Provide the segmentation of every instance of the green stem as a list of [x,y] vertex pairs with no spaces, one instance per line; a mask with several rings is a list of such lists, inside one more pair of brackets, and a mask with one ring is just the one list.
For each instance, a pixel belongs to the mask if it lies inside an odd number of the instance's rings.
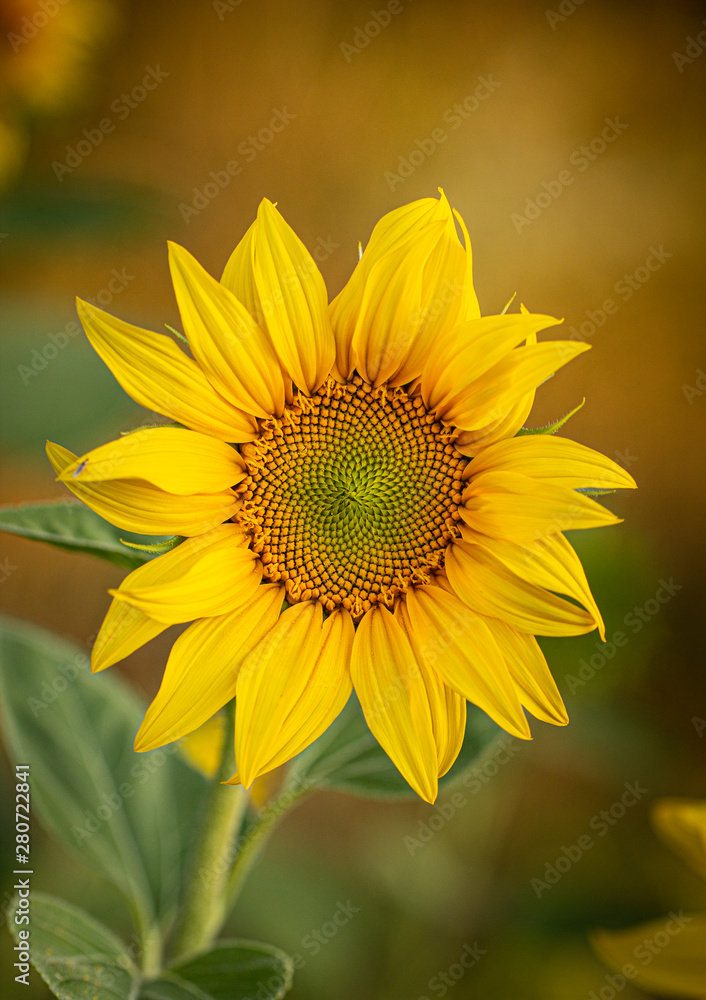
[[286,784],[275,800],[269,804],[259,822],[253,826],[236,846],[235,857],[227,884],[225,888],[226,907],[229,912],[234,905],[257,857],[279,821],[307,792],[307,788],[288,793]]
[[240,827],[248,799],[247,793],[240,787],[221,784],[233,771],[231,732],[234,718],[234,702],[229,706],[222,760],[206,799],[200,835],[194,855],[190,879],[186,888],[183,906],[172,949],[171,962],[181,962],[194,955],[207,949],[212,945],[228,914],[229,908],[225,891],[232,860],[234,838]]
[[162,966],[162,935],[159,926],[152,926],[143,936],[142,943],[141,966],[141,970],[146,978],[153,978],[157,976]]

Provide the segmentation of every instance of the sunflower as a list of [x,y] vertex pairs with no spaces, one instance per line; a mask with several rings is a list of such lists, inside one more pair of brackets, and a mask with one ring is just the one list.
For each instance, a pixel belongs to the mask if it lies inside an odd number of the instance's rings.
[[228,261],[219,283],[184,248],[169,244],[170,268],[190,357],[169,336],[139,329],[79,300],[79,316],[94,348],[133,399],[175,423],[141,429],[79,457],[51,443],[47,451],[60,480],[97,513],[127,531],[184,537],[180,543],[129,574],[116,591],[93,650],[92,669],[102,671],[173,624],[192,622],[172,647],[162,683],[136,737],[136,750],[147,751],[191,733],[236,696],[234,782],[246,785],[305,749],[333,723],[355,689],[369,728],[410,785],[428,802],[436,798],[438,777],[451,767],[463,742],[467,700],[477,705],[512,736],[531,738],[525,710],[544,722],[566,725],[568,715],[534,635],[565,636],[605,630],[580,562],[562,531],[617,523],[618,519],[583,491],[635,486],[631,477],[611,460],[580,444],[548,435],[519,435],[538,385],[590,345],[567,341],[537,342],[537,332],[560,321],[526,311],[481,317],[473,286],[470,243],[465,225],[442,193],[393,210],[379,221],[347,285],[329,306],[323,278],[311,256],[271,202],[263,199],[255,220]]

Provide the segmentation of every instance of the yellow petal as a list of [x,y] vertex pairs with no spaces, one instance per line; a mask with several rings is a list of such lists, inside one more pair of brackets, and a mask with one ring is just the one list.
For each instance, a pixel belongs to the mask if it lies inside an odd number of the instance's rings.
[[234,294],[208,274],[188,251],[173,243],[169,243],[170,266],[177,301],[190,348],[209,380],[219,393],[240,409],[261,418],[282,414],[285,399],[284,384],[278,360],[266,335]]
[[436,670],[427,666],[418,648],[412,628],[406,603],[401,601],[395,610],[395,617],[401,626],[415,655],[418,667],[427,692],[429,703],[438,764],[437,768],[439,777],[445,775],[457,758],[464,741],[466,721],[466,699],[446,684]]
[[468,431],[461,431],[454,443],[454,447],[462,454],[471,457],[478,455],[482,449],[496,442],[509,438],[513,438],[524,425],[533,407],[536,391],[532,390],[511,406],[504,416],[476,430]]
[[327,294],[323,279],[311,255],[271,202],[264,198],[258,210],[253,263],[253,269],[261,313],[272,345],[284,369],[299,388],[310,393],[319,388],[331,371],[335,355],[333,334],[328,317]]
[[528,722],[523,712],[515,685],[499,648],[484,619],[468,610],[458,598],[435,586],[412,587],[405,596],[416,647],[426,666],[439,674],[447,684],[468,700],[477,705],[509,733],[523,739],[531,739]]
[[371,269],[376,262],[403,244],[428,220],[436,205],[436,199],[428,198],[419,200],[388,213],[376,224],[363,254],[346,285],[330,304],[329,313],[336,344],[336,366],[342,381],[348,381],[356,365],[356,360],[352,350],[352,341],[361,310],[366,285]]
[[524,707],[539,720],[556,725],[567,725],[569,720],[563,701],[538,643],[534,636],[519,632],[497,619],[487,617],[485,621],[503,656],[515,683],[519,698]]
[[[453,446],[462,454],[473,457],[478,454],[482,448],[501,440],[508,438],[513,438],[524,425],[533,407],[536,393],[534,388],[509,407],[504,414],[487,424],[474,430],[460,432]],[[537,340],[536,333],[531,332],[526,339],[526,344],[530,346],[536,344]]]
[[611,459],[592,449],[568,439],[545,434],[525,435],[491,444],[482,451],[467,468],[466,475],[489,471],[510,471],[519,473],[572,489],[586,488],[608,490],[624,488],[637,488],[633,477]]
[[[356,365],[353,341],[355,337],[378,384],[385,380],[386,373],[394,385],[409,382],[420,373],[431,346],[442,331],[453,326],[461,312],[475,298],[470,267],[470,245],[464,250],[459,241],[448,201],[441,191],[440,199],[422,199],[388,213],[376,225],[364,253],[348,283],[331,304],[330,314],[337,345],[337,368],[343,381],[347,379]],[[393,329],[385,330],[385,314],[392,318]],[[378,367],[375,351],[383,353],[382,364]],[[386,289],[392,274],[395,288]],[[367,337],[384,343],[367,344]],[[369,329],[379,321],[378,329]]]
[[706,995],[706,914],[685,914],[680,911],[630,929],[622,931],[596,931],[591,936],[591,943],[602,961],[622,974],[625,966],[630,966],[630,981],[652,993],[704,999]]
[[[197,538],[188,539],[173,549],[132,572],[123,582],[118,590],[110,591],[116,598],[138,608],[154,620],[170,624],[226,614],[249,601],[259,586],[262,576],[262,567],[256,555],[244,544],[242,529],[228,522]],[[159,577],[155,581],[156,570],[160,570]]]
[[405,362],[420,322],[423,267],[444,224],[439,223],[432,234],[425,234],[417,240],[410,251],[400,250],[392,252],[374,263],[367,280],[352,342],[352,352],[359,373],[373,385],[380,385],[390,380]]
[[706,878],[706,800],[697,800],[668,798],[658,800],[653,807],[652,816],[653,825],[669,846],[678,851],[699,874]]
[[516,348],[473,383],[471,387],[437,412],[445,419],[464,429],[472,429],[482,426],[506,413],[511,406],[537,387],[560,368],[591,347],[589,344],[566,341],[552,341]]
[[[439,221],[443,223],[436,244],[424,263],[422,274],[421,301],[412,331],[413,335],[406,355],[396,371],[391,375],[390,382],[394,385],[404,384],[419,376],[432,352],[443,337],[457,325],[459,318],[467,319],[461,312],[469,306],[466,282],[471,281],[470,290],[477,309],[470,273],[470,256],[460,244],[450,206],[442,191],[431,218],[429,229],[433,232],[433,223]],[[408,266],[415,266],[411,255]],[[468,234],[463,227],[469,248]]]
[[445,568],[450,583],[454,591],[468,607],[482,615],[498,618],[520,631],[532,634],[562,636],[583,634],[596,628],[594,617],[578,607],[517,575],[491,550],[487,538],[482,545],[458,540],[447,548]]
[[573,529],[597,527],[619,523],[620,519],[592,499],[564,486],[531,478],[516,472],[481,471],[478,475],[473,475],[462,495],[464,505],[459,508],[459,513],[466,524],[475,531],[491,536],[518,542],[530,542],[546,535]]
[[159,691],[148,709],[135,741],[135,750],[146,751],[176,740],[198,728],[234,697],[238,671],[245,658],[277,621],[284,597],[284,587],[278,584],[261,585],[251,600],[231,613],[198,621],[185,630],[173,646]]
[[459,312],[459,322],[465,322],[469,320],[480,318],[481,314],[473,283],[472,270],[472,249],[469,234],[464,221],[459,212],[454,209],[454,215],[462,231],[464,237],[466,256],[466,263],[464,289]]
[[434,802],[438,787],[438,758],[428,691],[414,653],[401,626],[387,609],[378,604],[365,614],[356,631],[351,662],[351,673],[354,687],[370,730],[412,788],[426,801]]
[[[356,269],[361,274],[368,270],[382,257],[391,251],[411,242],[417,237],[421,229],[432,221],[438,209],[439,201],[432,197],[419,199],[386,213],[376,224],[360,261],[361,267]],[[359,293],[358,305],[362,294]]]
[[255,778],[287,761],[303,750],[322,734],[341,712],[351,694],[350,657],[354,631],[351,616],[343,609],[335,611],[322,623],[322,606],[317,602],[303,602],[288,609],[243,663],[236,682],[235,754],[238,767],[237,780],[248,787]]
[[253,271],[253,261],[254,241],[257,224],[255,220],[251,225],[232,253],[227,263],[221,278],[221,282],[245,307],[256,322],[260,323],[262,318]]
[[[174,495],[147,484],[127,482],[85,483],[69,477],[64,483],[74,495],[102,517],[119,527],[131,532],[167,536],[181,535],[189,537],[199,535],[232,517],[240,505],[232,490],[183,497]],[[56,472],[60,474],[70,467],[77,468],[77,458],[71,451],[47,441],[46,450],[48,458]]]
[[236,450],[224,442],[193,431],[171,427],[156,427],[134,432],[100,446],[78,458],[63,471],[58,478],[65,483],[97,483],[113,480],[141,480],[169,493],[186,496],[197,493],[216,493],[231,487],[245,477],[245,464]]
[[123,659],[165,630],[169,626],[151,619],[141,611],[114,598],[94,644],[91,655],[91,669],[94,673],[104,669]]
[[216,392],[198,365],[182,351],[168,336],[141,329],[124,322],[78,299],[77,310],[89,341],[123,388],[140,405],[171,418],[194,430],[231,442],[246,442],[254,439],[258,430],[253,418],[234,407]]
[[498,539],[483,538],[481,543],[519,577],[535,586],[567,595],[584,606],[592,617],[602,639],[605,640],[605,630],[603,621],[580,560],[568,540],[561,534],[545,536],[534,542],[520,545]]
[[536,332],[561,322],[549,315],[521,313],[485,316],[459,325],[443,338],[430,355],[422,373],[422,393],[427,409],[436,410],[440,416],[471,395],[479,379],[510,354],[518,344],[536,337]]

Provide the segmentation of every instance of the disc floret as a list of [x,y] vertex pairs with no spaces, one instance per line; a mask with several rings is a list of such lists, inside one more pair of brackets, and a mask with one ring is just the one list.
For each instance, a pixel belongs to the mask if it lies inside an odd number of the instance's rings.
[[343,385],[330,378],[312,398],[298,393],[283,415],[262,421],[259,439],[241,448],[250,473],[238,489],[244,503],[237,519],[253,533],[252,547],[260,554],[266,580],[284,581],[289,602],[318,599],[329,612],[342,605],[358,620],[377,601],[392,609],[396,596],[415,583],[428,583],[435,570],[442,568],[446,544],[457,536],[458,506],[461,500],[463,470],[468,460],[454,449],[454,429],[427,411],[422,400],[399,387],[372,387],[357,375]]

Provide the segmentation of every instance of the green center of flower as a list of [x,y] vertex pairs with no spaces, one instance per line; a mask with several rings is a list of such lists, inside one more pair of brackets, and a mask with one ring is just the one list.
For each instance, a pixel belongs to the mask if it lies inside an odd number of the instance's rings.
[[433,570],[442,566],[446,544],[456,535],[457,507],[461,499],[463,469],[468,460],[453,448],[453,428],[439,422],[425,410],[422,400],[398,388],[373,388],[357,376],[343,387],[330,379],[313,398],[299,396],[280,418],[263,421],[260,439],[240,449],[249,466],[249,477],[238,487],[245,503],[237,518],[253,533],[253,549],[260,554],[266,580],[284,581],[289,602],[318,598],[328,611],[342,604],[358,619],[377,600],[391,607],[397,594],[405,591],[410,584],[428,582]]

